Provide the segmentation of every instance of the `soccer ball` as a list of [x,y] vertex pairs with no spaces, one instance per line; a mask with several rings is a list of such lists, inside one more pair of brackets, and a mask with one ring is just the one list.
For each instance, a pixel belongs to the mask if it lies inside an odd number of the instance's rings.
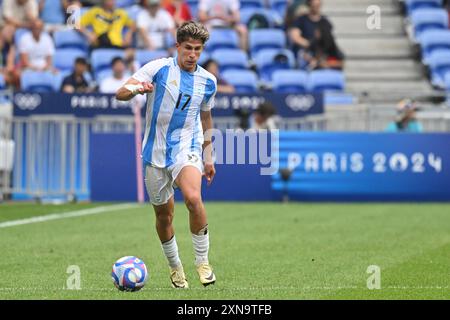
[[144,262],[140,259],[136,257],[132,256],[126,256],[117,260],[114,264],[112,270],[112,279],[115,286],[121,291],[137,291],[141,289],[145,284],[148,278],[148,274],[146,266]]

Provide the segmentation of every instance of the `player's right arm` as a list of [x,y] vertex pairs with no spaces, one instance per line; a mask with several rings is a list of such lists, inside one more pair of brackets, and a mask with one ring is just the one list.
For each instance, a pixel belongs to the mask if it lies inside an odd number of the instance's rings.
[[163,58],[155,60],[148,63],[139,69],[116,93],[116,99],[118,100],[127,101],[134,97],[137,94],[142,94],[149,93],[153,92],[154,88],[153,83],[158,83],[157,75],[158,71],[164,66],[166,65],[169,60],[168,58]]
[[122,87],[120,87],[116,93],[116,99],[119,100],[123,101],[127,101],[133,98],[135,95],[140,94],[150,93],[152,92],[154,88],[152,84],[148,82],[140,82],[134,78],[130,78]]

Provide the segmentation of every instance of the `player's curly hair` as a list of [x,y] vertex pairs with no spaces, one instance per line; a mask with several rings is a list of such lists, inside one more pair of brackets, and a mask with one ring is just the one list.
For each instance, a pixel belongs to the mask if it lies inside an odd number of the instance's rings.
[[185,22],[178,28],[176,38],[177,36],[177,43],[181,43],[190,39],[199,40],[204,44],[206,43],[206,42],[209,38],[209,33],[205,26],[202,24],[197,22],[191,21],[187,21],[189,22]]

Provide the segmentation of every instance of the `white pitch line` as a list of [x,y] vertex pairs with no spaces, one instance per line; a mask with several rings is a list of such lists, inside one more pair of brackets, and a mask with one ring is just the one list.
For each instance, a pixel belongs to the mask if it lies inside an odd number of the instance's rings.
[[29,218],[16,220],[13,220],[0,223],[0,228],[4,228],[28,224],[43,222],[54,220],[76,217],[84,216],[89,215],[99,214],[107,212],[122,210],[131,208],[139,206],[136,204],[121,204],[117,205],[102,206],[93,208],[66,212],[57,213]]

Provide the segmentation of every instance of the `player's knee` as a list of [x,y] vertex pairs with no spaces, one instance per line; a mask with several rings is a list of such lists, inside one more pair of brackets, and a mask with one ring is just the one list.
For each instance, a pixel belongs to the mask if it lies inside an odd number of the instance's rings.
[[202,202],[200,194],[196,192],[195,192],[185,195],[185,201],[187,208],[188,206],[189,211],[194,212],[198,211],[201,208]]
[[156,212],[156,216],[157,222],[158,225],[169,226],[172,224],[173,218],[173,213],[171,212],[167,212],[167,211],[165,212]]

